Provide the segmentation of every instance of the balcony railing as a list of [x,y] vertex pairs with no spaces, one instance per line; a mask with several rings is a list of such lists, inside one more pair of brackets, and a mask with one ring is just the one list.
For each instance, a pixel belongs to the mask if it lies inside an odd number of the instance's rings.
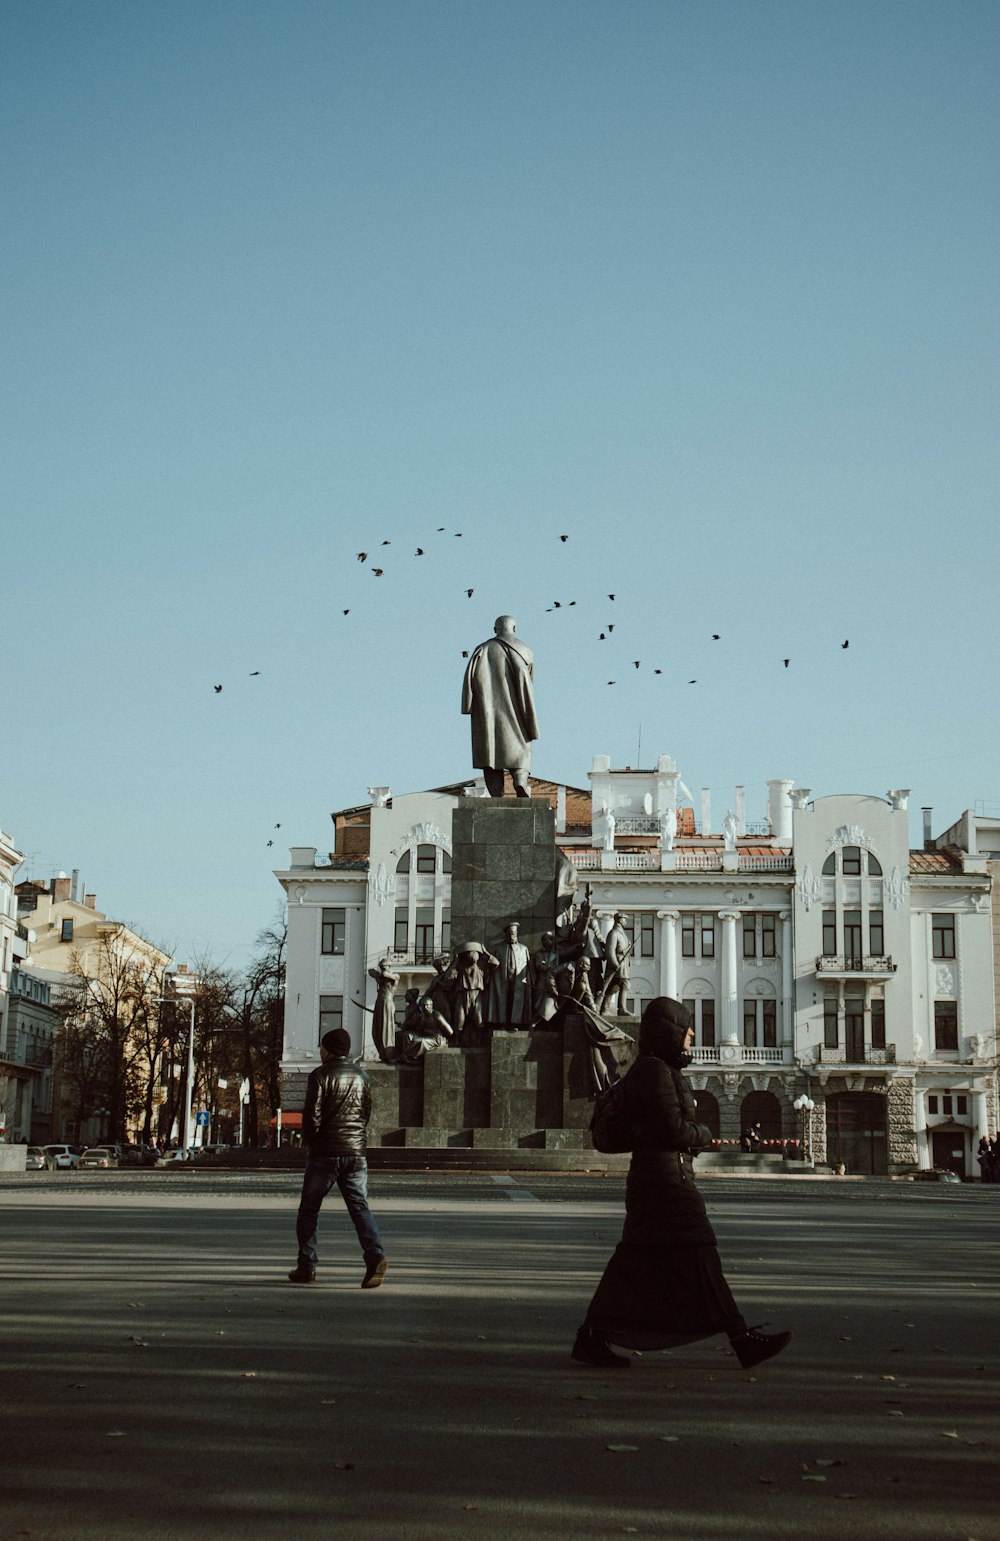
[[414,967],[431,967],[435,957],[446,955],[449,949],[410,948],[405,950],[390,950],[386,955],[391,965]]
[[702,1047],[694,1047],[691,1051],[694,1063],[716,1064],[724,1062],[735,1064],[781,1064],[784,1059],[784,1050],[780,1047],[762,1047],[727,1044],[722,1046]]
[[652,815],[623,815],[615,818],[615,834],[627,836],[656,835],[660,833],[660,824],[658,818]]
[[[723,868],[722,853],[718,851],[695,851],[679,849],[674,851],[674,871],[702,871],[721,872]],[[740,852],[738,856],[738,870],[742,872],[790,872],[794,870],[792,857],[785,855],[760,855]],[[614,870],[622,871],[634,870],[659,871],[661,864],[661,849],[657,847],[643,852],[615,852]],[[596,870],[601,868],[603,852],[592,848],[570,848],[563,853],[578,870]]]
[[843,974],[882,975],[896,972],[897,966],[890,955],[819,955],[816,960],[816,974]]
[[845,1046],[839,1046],[835,1048],[823,1045],[818,1048],[818,1058],[821,1063],[843,1065],[892,1065],[896,1063],[896,1044],[890,1044],[877,1049],[869,1045],[855,1047],[849,1052]]

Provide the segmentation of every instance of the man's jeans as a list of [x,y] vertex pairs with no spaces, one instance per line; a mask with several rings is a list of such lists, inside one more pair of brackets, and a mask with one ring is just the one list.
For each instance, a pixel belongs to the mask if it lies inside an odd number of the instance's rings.
[[384,1255],[374,1216],[367,1202],[367,1162],[365,1156],[337,1155],[323,1158],[309,1158],[306,1168],[296,1226],[299,1260],[314,1269],[317,1264],[316,1234],[319,1214],[324,1199],[336,1182],[358,1235],[366,1264],[370,1266]]

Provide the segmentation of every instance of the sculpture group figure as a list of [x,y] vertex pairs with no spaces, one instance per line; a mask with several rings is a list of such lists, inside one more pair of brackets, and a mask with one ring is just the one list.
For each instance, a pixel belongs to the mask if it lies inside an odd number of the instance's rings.
[[414,1064],[432,1051],[483,1046],[492,1031],[517,1031],[574,1021],[581,1027],[589,1050],[592,1091],[600,1091],[618,1071],[611,1043],[631,1040],[614,1019],[627,1014],[625,997],[629,982],[628,960],[632,950],[620,911],[616,913],[607,939],[602,941],[588,884],[582,904],[567,907],[554,930],[543,933],[540,946],[532,955],[519,936],[519,922],[509,921],[495,956],[480,942],[462,942],[450,956],[434,959],[434,978],[422,992],[414,986],[406,991],[403,1023],[395,1027],[393,992],[399,980],[385,957],[369,974],[379,984],[372,1025],[378,1056],[387,1063]]

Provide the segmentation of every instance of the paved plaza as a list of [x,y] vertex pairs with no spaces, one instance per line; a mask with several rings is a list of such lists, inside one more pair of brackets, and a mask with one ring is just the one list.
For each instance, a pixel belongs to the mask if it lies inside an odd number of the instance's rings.
[[5,1349],[0,1537],[61,1541],[270,1541],[545,1538],[670,1537],[677,1541],[869,1541],[1000,1541],[997,1405],[1000,1189],[880,1183],[704,1181],[727,1273],[748,1320],[796,1331],[789,1352],[747,1376],[721,1340],[635,1358],[627,1373],[588,1372],[567,1358],[574,1330],[622,1226],[622,1178],[374,1174],[371,1194],[392,1266],[382,1290],[361,1292],[362,1260],[340,1203],[329,1200],[322,1219],[319,1284],[299,1290],[284,1281],[295,1255],[296,1174],[184,1172],[32,1173],[0,1183],[2,1333]]

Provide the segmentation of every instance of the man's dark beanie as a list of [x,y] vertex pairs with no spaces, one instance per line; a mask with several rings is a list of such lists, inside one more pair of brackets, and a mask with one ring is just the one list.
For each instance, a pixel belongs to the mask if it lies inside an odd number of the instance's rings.
[[321,1043],[322,1047],[333,1057],[348,1057],[351,1049],[351,1040],[349,1032],[343,1028],[338,1028],[329,1031],[322,1036]]

